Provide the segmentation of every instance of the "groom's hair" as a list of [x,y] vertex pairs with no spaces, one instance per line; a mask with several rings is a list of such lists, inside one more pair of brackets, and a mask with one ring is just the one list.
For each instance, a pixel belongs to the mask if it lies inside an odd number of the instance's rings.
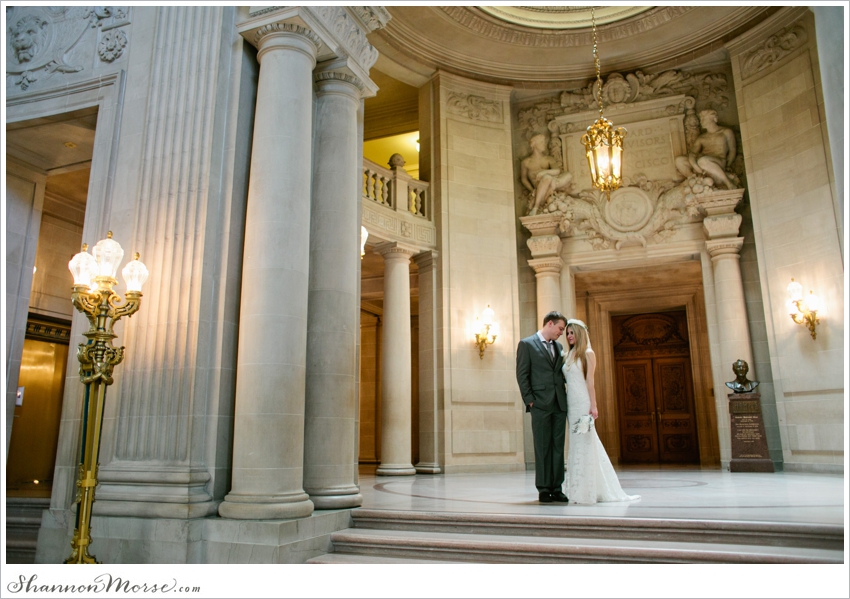
[[543,327],[545,327],[548,322],[553,321],[562,321],[566,324],[566,317],[561,314],[560,312],[556,311],[551,311],[545,315],[543,321]]

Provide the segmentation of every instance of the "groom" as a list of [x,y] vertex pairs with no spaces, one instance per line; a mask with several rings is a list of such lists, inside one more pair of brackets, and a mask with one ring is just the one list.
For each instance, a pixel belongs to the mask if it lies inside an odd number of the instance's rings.
[[561,489],[564,479],[564,457],[567,404],[565,382],[562,369],[563,361],[561,354],[562,347],[556,340],[563,334],[566,327],[566,317],[554,310],[544,317],[542,329],[535,334],[520,341],[517,350],[516,376],[526,410],[531,413],[535,461],[535,484],[539,493],[539,501],[545,503],[569,501]]

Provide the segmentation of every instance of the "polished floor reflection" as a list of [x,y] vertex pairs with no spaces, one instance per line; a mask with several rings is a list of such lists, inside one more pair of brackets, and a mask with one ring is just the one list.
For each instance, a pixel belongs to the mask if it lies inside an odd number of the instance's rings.
[[731,473],[717,469],[707,470],[696,468],[635,468],[618,468],[621,485],[628,494],[640,494],[642,499],[629,503],[603,503],[594,505],[540,504],[537,500],[533,472],[423,475],[400,477],[361,475],[360,482],[364,508],[379,509],[474,513],[686,519],[740,520],[766,522],[794,522],[818,524],[844,524],[845,503],[844,476],[838,475],[802,473]]

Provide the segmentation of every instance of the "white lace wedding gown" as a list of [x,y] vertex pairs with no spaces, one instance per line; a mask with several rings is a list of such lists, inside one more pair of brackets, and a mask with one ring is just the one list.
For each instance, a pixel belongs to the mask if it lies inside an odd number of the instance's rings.
[[608,502],[631,501],[639,499],[640,495],[628,495],[622,489],[612,465],[594,427],[582,434],[570,432],[581,417],[590,413],[590,400],[580,359],[571,364],[572,356],[567,356],[563,370],[567,384],[568,420],[569,441],[565,492],[571,504],[591,504],[599,502]]

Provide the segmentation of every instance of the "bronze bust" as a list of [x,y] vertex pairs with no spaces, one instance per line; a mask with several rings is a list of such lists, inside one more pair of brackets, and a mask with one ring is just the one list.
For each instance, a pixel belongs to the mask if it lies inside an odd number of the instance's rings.
[[747,379],[746,375],[748,371],[748,364],[744,360],[738,359],[732,366],[733,371],[736,375],[736,379],[734,381],[726,382],[726,386],[733,390],[734,393],[749,393],[754,391],[760,382]]

